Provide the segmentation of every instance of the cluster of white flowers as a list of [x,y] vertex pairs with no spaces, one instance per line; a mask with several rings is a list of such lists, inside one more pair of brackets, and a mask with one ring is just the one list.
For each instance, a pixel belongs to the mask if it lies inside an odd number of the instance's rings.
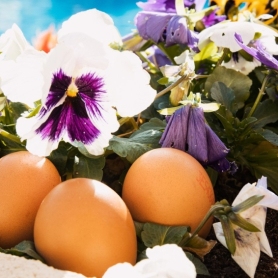
[[63,140],[77,146],[85,146],[88,152],[94,155],[100,155],[108,145],[113,133],[120,127],[116,116],[128,117],[135,116],[150,105],[155,97],[156,91],[149,86],[150,76],[142,67],[141,60],[132,51],[122,51],[113,49],[110,45],[116,45],[121,49],[122,43],[120,35],[110,16],[95,9],[91,9],[74,15],[64,22],[61,28],[57,33],[57,45],[48,53],[36,50],[32,45],[28,43],[18,26],[14,25],[0,37],[0,63],[1,89],[8,100],[15,102],[21,102],[33,108],[37,102],[41,102],[41,111],[34,117],[21,117],[17,122],[16,130],[22,140],[27,140],[26,148],[34,154],[41,156],[47,156],[58,147],[59,142]]
[[147,248],[146,252],[147,258],[140,261],[134,266],[128,263],[120,263],[113,266],[108,269],[104,274],[103,278],[114,278],[118,277],[125,278],[186,278],[192,278],[196,277],[196,270],[194,265],[186,256],[181,247],[174,244],[166,244],[161,246],[156,246],[152,248]]

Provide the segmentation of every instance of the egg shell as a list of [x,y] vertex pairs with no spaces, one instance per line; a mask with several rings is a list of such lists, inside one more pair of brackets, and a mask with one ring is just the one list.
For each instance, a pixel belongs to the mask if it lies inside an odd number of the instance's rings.
[[[190,225],[192,233],[195,230],[215,201],[213,186],[207,173],[203,167],[197,160],[187,153],[173,148],[158,148],[147,152],[142,155],[132,164],[127,173],[124,180],[122,193],[122,197],[130,211],[134,220],[144,223],[149,222],[165,225],[177,226],[178,225]],[[212,216],[198,234],[205,239],[211,228],[213,219]]]
[[135,263],[137,255],[137,241],[134,223],[129,211],[120,196],[108,186],[98,181],[85,178],[74,178],[61,183],[50,192],[43,201],[38,211],[34,228],[34,239],[36,249],[48,264],[58,269],[73,271],[91,277],[101,277],[108,268],[117,263],[124,262]]
[[0,188],[1,195],[0,210],[0,247],[5,248],[9,248],[13,247],[24,240],[33,240],[33,228],[36,214],[42,200],[55,186],[61,182],[61,178],[56,168],[51,161],[46,158],[34,155],[27,151],[20,151],[4,155],[0,160],[0,167],[1,171]]

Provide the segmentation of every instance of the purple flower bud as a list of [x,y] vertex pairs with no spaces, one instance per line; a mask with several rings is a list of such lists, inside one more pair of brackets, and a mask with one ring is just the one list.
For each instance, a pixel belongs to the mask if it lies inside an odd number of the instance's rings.
[[166,46],[170,46],[176,44],[186,45],[193,49],[194,51],[199,52],[199,50],[197,47],[198,41],[198,37],[196,33],[188,28],[187,22],[185,17],[173,14],[168,13],[143,11],[138,13],[135,18],[135,24],[139,33],[141,37],[147,40],[152,40],[156,43],[163,42],[165,41]]
[[204,166],[209,166],[218,171],[229,171],[233,174],[237,169],[235,163],[229,162],[226,158],[229,150],[205,121],[204,112],[202,108],[198,107],[193,107],[190,103],[175,111],[175,112],[168,121],[166,128],[161,138],[160,143],[163,147],[171,147],[182,150],[187,152],[199,161]]

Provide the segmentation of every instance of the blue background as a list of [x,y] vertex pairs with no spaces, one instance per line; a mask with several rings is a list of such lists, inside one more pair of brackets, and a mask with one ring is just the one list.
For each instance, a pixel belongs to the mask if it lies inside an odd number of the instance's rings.
[[77,12],[93,8],[96,8],[109,14],[113,19],[115,24],[122,35],[128,34],[135,28],[134,23],[134,17],[139,10],[140,10],[135,3],[139,1],[129,0],[85,0],[81,1],[73,0],[69,0],[65,1],[61,0],[0,0],[0,33],[2,33],[12,26],[15,22],[22,30],[26,38],[31,42],[38,32],[46,29],[53,24],[56,30],[60,28],[62,22],[67,19],[73,14]]

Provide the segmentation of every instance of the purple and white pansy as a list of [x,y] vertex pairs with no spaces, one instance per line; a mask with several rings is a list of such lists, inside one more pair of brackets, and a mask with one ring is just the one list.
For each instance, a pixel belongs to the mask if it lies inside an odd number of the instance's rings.
[[[26,148],[34,154],[41,156],[47,156],[57,148],[61,140],[68,142],[77,147],[82,145],[91,155],[101,155],[109,144],[112,135],[119,127],[118,116],[126,117],[135,116],[150,105],[155,98],[156,92],[149,84],[150,76],[142,67],[141,61],[132,51],[121,51],[110,48],[109,43],[121,44],[120,36],[111,19],[108,15],[95,9],[76,14],[63,24],[58,34],[58,43],[45,57],[40,64],[35,66],[37,70],[28,71],[28,66],[24,76],[28,76],[21,87],[20,94],[33,94],[35,90],[41,94],[41,109],[35,117],[20,117],[17,122],[16,129],[22,140],[26,140]],[[30,65],[38,53],[28,56],[25,51],[20,57],[25,63]],[[12,82],[17,84],[19,76],[14,76]],[[16,62],[11,70],[17,70],[19,66]],[[10,89],[7,87],[4,93],[9,97]],[[22,63],[19,68],[25,68]],[[36,82],[40,79],[44,82]],[[5,85],[6,80],[2,80]]]

